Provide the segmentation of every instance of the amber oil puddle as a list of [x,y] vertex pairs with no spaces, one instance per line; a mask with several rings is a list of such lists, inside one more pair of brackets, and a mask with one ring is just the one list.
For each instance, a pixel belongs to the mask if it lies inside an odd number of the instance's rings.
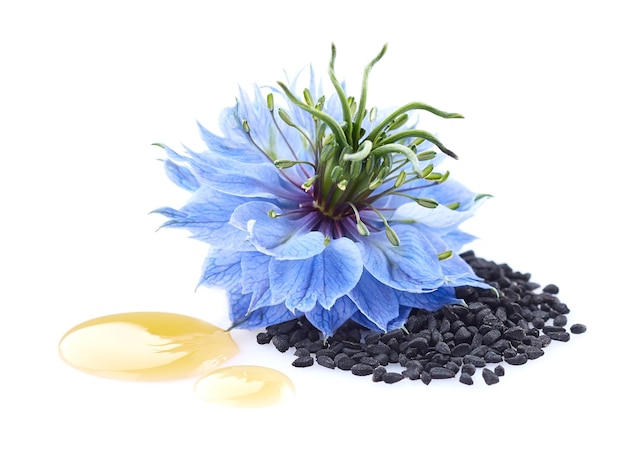
[[239,350],[229,333],[211,324],[195,318],[178,314],[159,312],[135,312],[110,315],[93,319],[80,324],[69,330],[61,339],[59,345],[59,354],[66,363],[80,371],[103,377],[122,380],[149,381],[158,381],[178,379],[206,373],[237,354]]
[[231,366],[217,369],[212,371],[197,381],[195,387],[196,395],[207,402],[235,407],[268,407],[285,401],[294,395],[295,389],[290,379],[285,375],[273,369],[260,366]]

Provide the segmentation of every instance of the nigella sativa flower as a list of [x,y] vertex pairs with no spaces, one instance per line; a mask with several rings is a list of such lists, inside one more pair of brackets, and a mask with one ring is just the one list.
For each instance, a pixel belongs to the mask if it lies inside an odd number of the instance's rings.
[[349,319],[371,329],[385,331],[402,326],[413,308],[435,310],[447,304],[462,303],[455,296],[455,287],[469,285],[487,288],[457,253],[473,237],[459,230],[458,225],[472,215],[483,199],[435,168],[444,159],[457,157],[433,135],[416,127],[415,110],[423,110],[444,118],[462,118],[415,101],[383,114],[375,108],[365,109],[369,72],[386,51],[386,46],[365,69],[359,100],[346,94],[334,71],[335,49],[333,45],[328,73],[335,93],[325,98],[313,73],[301,97],[295,95],[297,80],[274,88],[255,88],[251,94],[242,91],[235,106],[224,111],[221,118],[221,136],[199,126],[208,149],[199,153],[188,149],[181,154],[166,146],[165,170],[170,179],[193,195],[181,209],[165,208],[156,210],[170,219],[163,226],[189,229],[193,237],[210,245],[199,284],[224,288],[228,297],[233,327],[256,329],[304,316],[327,337]]

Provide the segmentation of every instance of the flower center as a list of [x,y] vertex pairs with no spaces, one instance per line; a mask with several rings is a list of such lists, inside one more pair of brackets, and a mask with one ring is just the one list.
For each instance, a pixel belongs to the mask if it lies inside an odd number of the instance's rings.
[[[384,228],[391,243],[399,245],[399,239],[387,221],[394,209],[382,207],[381,199],[388,196],[403,196],[428,209],[439,206],[436,200],[412,195],[420,188],[443,183],[449,174],[435,172],[433,163],[427,163],[438,155],[434,150],[422,150],[432,144],[449,157],[458,158],[429,132],[408,126],[410,111],[425,110],[443,118],[463,118],[460,114],[444,112],[422,103],[415,102],[404,105],[381,120],[377,120],[377,108],[366,109],[367,88],[369,73],[386,51],[386,46],[365,68],[359,102],[347,96],[337,79],[334,71],[335,49],[333,45],[329,75],[342,109],[342,118],[338,120],[326,112],[324,95],[315,101],[309,89],[304,89],[302,101],[283,83],[279,82],[287,100],[295,107],[311,115],[313,127],[310,131],[294,121],[284,108],[275,108],[273,93],[267,95],[267,106],[275,127],[294,159],[277,159],[253,140],[247,120],[242,119],[242,127],[255,147],[267,157],[280,170],[285,179],[311,195],[311,204],[301,205],[301,213],[318,212],[319,220],[315,228],[333,238],[358,234],[368,236],[371,230],[378,231]],[[295,129],[302,138],[306,152],[297,152],[282,129],[286,126]],[[299,155],[309,155],[310,159],[302,160]]]

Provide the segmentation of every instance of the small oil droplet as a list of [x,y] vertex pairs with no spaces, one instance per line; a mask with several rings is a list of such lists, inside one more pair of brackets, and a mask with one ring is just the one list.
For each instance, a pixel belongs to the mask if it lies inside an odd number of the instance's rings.
[[196,396],[208,402],[235,407],[265,407],[275,405],[289,399],[295,392],[294,385],[286,375],[273,369],[260,366],[232,366],[215,369],[197,381],[195,387]]
[[142,381],[156,381],[183,378],[204,373],[215,368],[223,362],[237,354],[239,350],[228,332],[202,320],[178,314],[161,312],[135,312],[117,314],[96,318],[80,324],[69,330],[61,339],[59,345],[59,356],[71,366],[86,373],[113,379]]

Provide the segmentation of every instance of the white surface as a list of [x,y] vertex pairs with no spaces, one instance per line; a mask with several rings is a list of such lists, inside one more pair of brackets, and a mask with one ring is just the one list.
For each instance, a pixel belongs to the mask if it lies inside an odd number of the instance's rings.
[[[349,6],[324,0],[303,4],[285,1],[233,2],[211,7],[209,2],[11,2],[0,7],[0,142],[3,148],[0,166],[0,298],[2,305],[2,429],[0,449],[10,451],[55,449],[69,451],[210,450],[222,444],[257,450],[281,450],[302,445],[320,450],[359,446],[395,450],[442,447],[436,450],[531,450],[539,444],[571,450],[624,450],[618,417],[624,403],[622,340],[624,238],[621,234],[623,137],[624,71],[622,64],[624,33],[616,2],[522,2],[518,8],[502,2],[359,2]],[[386,385],[317,367],[303,370],[290,367],[293,357],[254,344],[254,333],[236,332],[243,351],[232,364],[268,364],[290,375],[299,391],[290,408],[246,411],[212,407],[193,396],[193,380],[164,384],[130,384],[86,376],[64,365],[57,356],[57,342],[65,331],[80,322],[100,315],[139,310],[164,310],[197,316],[225,326],[225,305],[207,289],[194,290],[206,248],[180,231],[155,231],[163,219],[147,212],[163,205],[179,206],[187,196],[164,177],[155,141],[198,148],[195,119],[214,129],[220,109],[233,103],[238,84],[269,83],[312,63],[324,74],[332,40],[338,45],[337,70],[356,92],[362,67],[388,41],[390,51],[372,73],[370,99],[380,107],[418,100],[465,114],[466,120],[430,119],[426,122],[461,159],[451,166],[452,174],[473,189],[495,195],[463,229],[482,237],[472,246],[479,255],[533,274],[539,284],[556,283],[561,287],[560,298],[571,307],[570,323],[585,322],[589,331],[565,344],[552,344],[543,358],[518,368],[510,366],[499,384],[488,388],[478,375],[472,388],[450,381],[414,382]]]

